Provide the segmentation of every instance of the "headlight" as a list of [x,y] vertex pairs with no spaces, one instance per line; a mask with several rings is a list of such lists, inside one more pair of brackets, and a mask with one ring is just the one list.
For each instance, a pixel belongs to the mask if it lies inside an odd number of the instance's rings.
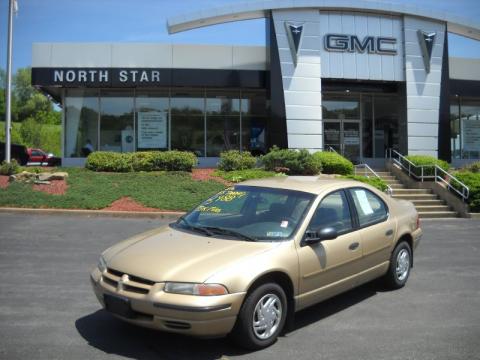
[[107,265],[103,257],[104,256],[100,256],[98,263],[98,265],[97,265],[100,272],[102,273],[106,272],[107,268]]
[[181,294],[187,295],[208,296],[212,296],[223,295],[228,294],[228,290],[224,286],[220,284],[209,284],[187,283],[167,282],[164,287],[164,291],[168,293]]

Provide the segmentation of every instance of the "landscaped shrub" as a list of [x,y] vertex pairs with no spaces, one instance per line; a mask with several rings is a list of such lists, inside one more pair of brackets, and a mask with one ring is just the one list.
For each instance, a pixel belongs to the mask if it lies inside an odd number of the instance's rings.
[[246,169],[244,170],[228,171],[228,172],[220,170],[216,170],[214,173],[215,176],[219,176],[225,180],[236,183],[248,180],[255,179],[259,179],[272,177],[277,176],[284,176],[284,174],[278,173],[272,171],[268,171],[260,169]]
[[329,174],[333,174],[348,175],[353,174],[354,167],[353,163],[344,157],[337,153],[333,152],[325,151],[313,153],[313,156],[319,160],[321,164],[322,168],[322,173]]
[[218,166],[219,169],[225,171],[230,171],[250,169],[255,168],[256,160],[254,156],[252,156],[250,152],[246,151],[241,152],[237,150],[231,150],[220,153],[220,160]]
[[462,169],[464,171],[469,171],[473,173],[479,173],[480,171],[480,161],[479,161],[469,164]]
[[373,186],[382,191],[385,191],[387,188],[387,184],[381,178],[373,177],[368,177],[356,175],[348,175],[343,177],[346,178],[362,182],[370,185]]
[[160,152],[164,155],[159,157],[159,163],[155,164],[162,170],[171,171],[186,171],[191,172],[193,168],[197,163],[197,158],[195,154],[191,152],[173,150],[171,151]]
[[265,167],[266,170],[273,171],[280,168],[289,175],[314,175],[319,173],[322,170],[320,161],[306,150],[280,149],[275,146],[267,154],[261,157],[261,161]]
[[122,153],[101,151],[90,153],[86,161],[86,168],[94,171],[117,172],[127,172],[132,171],[132,155],[129,153]]
[[[478,172],[476,173],[468,171],[460,171],[462,172],[455,173],[455,177],[469,187],[469,197],[467,200],[471,212],[480,212],[480,173]],[[457,185],[455,181],[451,181],[451,185],[460,191],[462,191],[459,185]]]
[[[410,155],[405,157],[414,164],[418,166],[424,166],[423,172],[424,176],[430,176],[435,174],[434,166],[437,165],[444,170],[447,171],[449,170],[450,166],[447,162],[436,158],[432,156],[424,155]],[[417,176],[421,176],[421,168],[412,168],[412,170]],[[403,164],[407,166],[409,164]]]
[[95,171],[118,172],[141,171],[191,171],[197,162],[197,158],[192,152],[174,151],[152,151],[129,153],[122,153],[98,151],[90,154],[87,159],[86,166],[89,169]]
[[10,163],[8,163],[5,161],[4,160],[0,166],[0,175],[7,175],[7,176],[15,174],[19,172],[20,170],[20,166],[16,160],[15,159],[11,159]]
[[133,153],[131,157],[132,163],[132,167],[133,171],[152,171],[159,170],[155,168],[156,158],[161,154],[160,152],[146,151],[144,152],[139,152]]

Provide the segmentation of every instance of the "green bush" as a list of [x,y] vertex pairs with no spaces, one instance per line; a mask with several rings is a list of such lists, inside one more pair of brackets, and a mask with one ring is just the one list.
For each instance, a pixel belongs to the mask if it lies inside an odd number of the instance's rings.
[[387,189],[387,185],[385,181],[380,178],[374,177],[368,177],[356,175],[348,175],[342,177],[362,182],[370,185],[382,191],[388,190]]
[[[480,212],[480,173],[478,172],[462,171],[455,174],[455,177],[469,187],[469,197],[467,200],[471,212]],[[455,184],[457,183],[453,181],[451,183],[452,186],[460,191],[462,190],[459,185]]]
[[15,159],[11,159],[11,161],[12,162],[8,163],[5,161],[2,162],[0,166],[0,175],[7,175],[7,176],[15,174],[19,172],[21,168],[17,161]]
[[321,164],[322,168],[322,173],[329,174],[333,174],[348,175],[353,174],[354,165],[349,160],[337,153],[333,152],[324,151],[314,153],[313,156],[319,160]]
[[272,171],[268,171],[260,169],[247,169],[243,170],[230,171],[226,172],[221,170],[215,170],[214,175],[222,178],[225,180],[235,183],[253,179],[259,179],[272,177],[277,176],[284,176],[284,174],[278,173]]
[[266,170],[273,171],[278,171],[279,168],[283,172],[285,172],[289,175],[314,175],[319,173],[322,169],[320,161],[306,150],[280,149],[275,146],[267,154],[261,157],[261,160]]
[[229,150],[220,154],[220,160],[218,166],[219,169],[225,171],[230,171],[250,169],[254,168],[256,164],[256,160],[254,156],[252,156],[250,152],[246,151],[241,152],[237,150]]
[[479,161],[469,164],[462,169],[462,171],[469,171],[473,173],[479,173],[480,171],[480,161]]
[[[436,165],[443,169],[443,170],[448,171],[450,166],[447,162],[436,158],[432,156],[424,155],[410,155],[405,157],[416,166],[424,166],[423,172],[424,176],[430,176],[435,174],[434,166]],[[421,168],[415,168],[411,170],[418,176],[421,176]]]
[[132,171],[132,155],[129,153],[122,153],[103,151],[99,151],[90,153],[86,161],[86,168],[94,171],[115,172],[127,172]]
[[191,171],[197,162],[197,158],[192,152],[172,151],[153,151],[129,153],[122,153],[98,151],[90,154],[87,159],[86,166],[89,169],[95,171],[118,172],[141,171]]
[[158,152],[162,154],[159,158],[159,162],[155,164],[161,169],[158,170],[175,171],[186,171],[191,172],[193,168],[197,163],[197,157],[194,153],[185,151],[171,150],[173,151]]

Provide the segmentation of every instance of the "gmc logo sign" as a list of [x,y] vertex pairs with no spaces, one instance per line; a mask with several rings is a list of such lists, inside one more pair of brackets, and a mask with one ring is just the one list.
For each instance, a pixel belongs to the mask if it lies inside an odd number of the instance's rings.
[[396,44],[397,42],[396,38],[388,37],[382,37],[366,36],[361,40],[355,35],[331,34],[327,34],[324,38],[324,46],[327,51],[348,52],[357,52],[362,53],[366,52],[370,54],[393,55],[397,54]]

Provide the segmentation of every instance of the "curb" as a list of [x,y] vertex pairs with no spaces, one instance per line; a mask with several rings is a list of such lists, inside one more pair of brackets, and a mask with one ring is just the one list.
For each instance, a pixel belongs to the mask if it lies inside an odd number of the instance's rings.
[[186,212],[170,212],[160,211],[156,212],[126,211],[111,211],[101,210],[57,209],[46,209],[24,208],[16,208],[0,207],[0,213],[30,214],[39,215],[59,215],[76,216],[78,215],[90,217],[107,217],[130,218],[149,218],[153,219],[176,220]]

